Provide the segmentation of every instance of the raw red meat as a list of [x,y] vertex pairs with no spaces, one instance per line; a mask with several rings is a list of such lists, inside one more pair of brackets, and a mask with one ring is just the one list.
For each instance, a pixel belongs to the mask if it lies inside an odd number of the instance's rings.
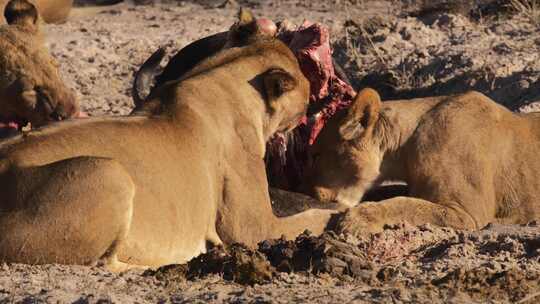
[[297,190],[301,183],[304,169],[307,163],[307,147],[313,144],[328,119],[334,115],[338,110],[348,107],[356,93],[352,87],[336,75],[333,63],[328,28],[321,24],[306,21],[299,27],[295,29],[286,20],[279,25],[278,37],[288,45],[297,57],[302,71],[310,83],[311,88],[308,115],[302,124],[292,132],[289,136],[277,135],[270,141],[267,148],[268,152],[266,159],[267,163],[267,169],[270,185],[289,190]]

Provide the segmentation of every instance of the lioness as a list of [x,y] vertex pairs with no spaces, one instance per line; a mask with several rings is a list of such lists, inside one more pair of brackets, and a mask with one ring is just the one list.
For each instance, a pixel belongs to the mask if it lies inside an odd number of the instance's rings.
[[[50,23],[61,23],[65,22],[71,10],[73,4],[73,0],[31,0],[31,2],[37,6],[40,15],[45,22]],[[0,0],[0,10],[4,10],[5,7],[9,0]]]
[[349,210],[340,225],[342,230],[358,233],[380,231],[385,224],[393,224],[405,221],[415,225],[427,223],[466,229],[479,229],[491,222],[514,223],[524,223],[540,216],[540,162],[537,157],[540,150],[540,114],[515,114],[478,92],[470,92],[455,96],[424,98],[414,100],[381,102],[378,93],[371,89],[365,89],[358,94],[348,112],[342,113],[323,130],[313,148],[314,164],[309,178],[314,196],[325,201],[334,201],[352,206],[358,202],[366,190],[386,180],[401,180],[408,184],[411,197],[395,197],[378,203],[366,202]]
[[66,87],[59,75],[57,63],[50,55],[45,47],[43,38],[40,32],[36,7],[26,0],[11,0],[6,7],[5,14],[9,24],[0,26],[0,122],[5,123],[13,122],[22,125],[29,121],[35,126],[39,126],[53,120],[59,120],[70,117],[78,113],[79,105],[72,91]]
[[185,262],[205,250],[208,244],[240,242],[253,246],[261,240],[286,236],[293,237],[307,229],[317,233],[322,233],[335,210],[311,210],[293,216],[280,218],[274,216],[270,203],[263,159],[266,141],[274,132],[290,130],[305,113],[308,102],[309,86],[288,46],[276,40],[257,42],[244,47],[227,49],[200,63],[180,80],[167,83],[149,97],[164,105],[160,116],[133,116],[89,119],[61,122],[0,143],[0,232],[0,260],[8,262],[37,263],[64,263],[87,264],[103,258],[110,270],[122,270],[129,265],[152,266]]

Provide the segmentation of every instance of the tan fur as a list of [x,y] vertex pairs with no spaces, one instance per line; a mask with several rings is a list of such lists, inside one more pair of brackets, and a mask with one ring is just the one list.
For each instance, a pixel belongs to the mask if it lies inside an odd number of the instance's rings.
[[[295,126],[308,105],[309,85],[290,50],[278,40],[225,50],[201,63],[180,81],[169,82],[150,97],[165,105],[160,116],[139,116],[100,118],[58,123],[0,144],[0,179],[10,180],[9,187],[0,188],[0,225],[4,241],[0,243],[0,254],[5,262],[46,263],[56,262],[86,264],[105,257],[107,266],[117,271],[127,265],[154,266],[185,262],[207,249],[207,244],[242,242],[251,246],[262,240],[282,236],[293,237],[306,229],[321,234],[334,212],[329,210],[312,210],[288,217],[278,218],[273,214],[269,198],[264,165],[265,142],[275,131],[285,131]],[[47,183],[41,183],[41,176],[49,176]],[[268,86],[268,78],[279,80]]]
[[74,94],[66,86],[60,77],[57,64],[44,45],[44,40],[39,28],[39,24],[35,22],[32,9],[35,13],[35,7],[24,0],[15,0],[8,9],[13,9],[14,19],[10,25],[0,25],[0,117],[7,118],[16,118],[30,121],[35,126],[43,125],[51,120],[70,117],[78,112],[79,106]]
[[[540,217],[540,162],[537,155],[540,150],[540,114],[515,114],[478,92],[470,92],[463,95],[398,101],[381,102],[377,92],[367,89],[359,93],[348,113],[342,113],[323,130],[313,149],[314,165],[309,178],[313,194],[320,199],[354,206],[368,189],[384,181],[393,180],[405,181],[410,187],[410,197],[397,197],[377,203],[363,203],[349,210],[341,224],[341,229],[358,233],[380,231],[385,224],[394,224],[405,221],[417,225],[427,223],[458,228],[479,229],[491,222],[512,223],[523,223]],[[369,117],[378,117],[372,127],[368,127]]]
[[[73,0],[29,0],[36,5],[43,20],[48,23],[62,23],[66,21],[69,14],[71,10],[73,4]],[[0,11],[4,12],[4,8],[9,1],[10,0],[0,0]],[[5,21],[2,15],[1,19],[0,24]]]

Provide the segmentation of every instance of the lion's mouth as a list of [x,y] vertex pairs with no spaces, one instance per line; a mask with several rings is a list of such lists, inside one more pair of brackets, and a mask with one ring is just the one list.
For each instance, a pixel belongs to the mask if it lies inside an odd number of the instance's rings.
[[27,121],[23,119],[15,117],[0,117],[0,138],[5,137],[11,136],[12,135],[17,134],[21,127],[27,124]]
[[0,121],[0,129],[11,129],[18,130],[20,124],[14,121]]
[[270,155],[275,158],[279,160],[281,164],[285,164],[288,140],[288,132],[275,132],[269,140],[267,144],[267,149]]
[[[28,131],[32,129],[32,125],[28,119],[15,116],[8,117],[4,116],[0,116],[0,138],[7,137],[12,135],[17,134],[21,131]],[[89,118],[88,114],[83,111],[79,111],[70,117],[66,115],[61,115],[54,111],[48,118],[50,122],[57,122],[72,118],[80,119],[81,118]]]
[[295,130],[300,126],[306,126],[309,120],[308,117],[303,114],[301,114],[291,120],[292,122],[288,125],[275,132],[270,138],[267,143],[267,149],[272,157],[278,157],[283,165],[286,161],[286,153],[290,145],[301,144],[299,140],[299,135]]
[[13,129],[17,130],[22,126],[23,126],[28,122],[26,119],[14,116],[12,117],[6,117],[0,116],[0,129]]

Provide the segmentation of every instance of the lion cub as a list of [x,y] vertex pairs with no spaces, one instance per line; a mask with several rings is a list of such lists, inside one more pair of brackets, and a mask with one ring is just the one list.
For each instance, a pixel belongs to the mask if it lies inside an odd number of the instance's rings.
[[365,89],[358,94],[349,110],[336,117],[322,132],[312,150],[314,161],[309,180],[313,196],[325,201],[334,201],[353,206],[360,200],[365,191],[385,180],[403,180],[409,185],[410,197],[396,197],[377,203],[370,202],[362,203],[348,211],[340,225],[342,230],[358,233],[380,231],[385,224],[393,224],[405,221],[415,225],[427,223],[466,229],[479,229],[491,222],[508,223],[523,223],[540,217],[540,162],[537,155],[540,150],[540,117],[539,113],[515,114],[477,91],[454,96],[423,98],[411,100],[382,102],[377,92],[371,89]]
[[51,121],[60,120],[71,117],[79,112],[79,106],[74,94],[64,83],[60,77],[57,64],[45,47],[43,38],[40,31],[38,20],[38,13],[35,6],[26,0],[11,0],[6,6],[4,14],[8,23],[0,26],[0,122],[20,127],[28,122],[35,126],[39,126]]

